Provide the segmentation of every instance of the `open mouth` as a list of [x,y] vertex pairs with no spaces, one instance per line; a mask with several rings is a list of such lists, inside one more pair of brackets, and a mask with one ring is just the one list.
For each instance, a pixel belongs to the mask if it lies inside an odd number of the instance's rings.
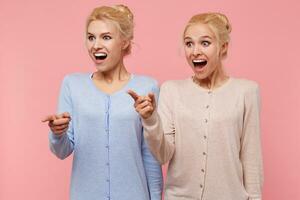
[[96,60],[104,60],[107,56],[107,54],[102,52],[98,52],[100,53],[94,53],[94,56]]
[[207,61],[203,59],[194,59],[196,60],[192,60],[194,67],[198,67],[203,68],[205,65],[206,67]]

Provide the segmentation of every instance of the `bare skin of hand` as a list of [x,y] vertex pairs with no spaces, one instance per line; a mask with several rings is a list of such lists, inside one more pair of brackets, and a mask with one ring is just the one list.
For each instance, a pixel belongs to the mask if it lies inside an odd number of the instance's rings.
[[156,102],[155,97],[153,93],[150,93],[146,96],[140,96],[135,92],[131,90],[128,90],[127,92],[134,100],[135,101],[134,106],[136,110],[140,115],[143,119],[145,119],[149,118],[152,114],[156,107]]
[[69,113],[67,112],[62,113],[57,115],[49,115],[42,120],[42,122],[48,122],[48,125],[53,133],[56,135],[60,135],[66,132],[68,128],[69,124],[70,120],[71,122],[71,117]]

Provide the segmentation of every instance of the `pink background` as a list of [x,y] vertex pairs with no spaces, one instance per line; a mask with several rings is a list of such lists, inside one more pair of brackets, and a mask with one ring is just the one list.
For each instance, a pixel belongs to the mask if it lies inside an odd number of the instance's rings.
[[[181,44],[181,34],[187,20],[194,14],[206,11],[221,11],[228,15],[232,23],[233,29],[229,55],[226,61],[226,68],[230,75],[255,80],[260,84],[262,100],[262,133],[265,177],[264,200],[300,200],[300,122],[299,118],[300,104],[300,63],[299,59],[300,33],[300,3],[296,0],[253,0],[249,1],[231,0],[185,0],[181,1],[167,0],[155,0],[149,1],[133,0],[121,2],[130,7],[134,13],[136,25],[133,54],[126,59],[126,65],[131,72],[150,75],[162,82],[169,79],[185,78],[192,73],[185,60]],[[28,199],[33,200],[68,199],[69,183],[71,168],[71,158],[61,161],[51,154],[48,147],[47,125],[40,122],[42,117],[55,112],[59,87],[64,74],[79,71],[90,71],[94,69],[84,46],[84,31],[85,19],[93,7],[106,4],[121,3],[116,1],[68,0],[53,0],[49,1],[33,0],[0,0],[0,95],[0,200]]]

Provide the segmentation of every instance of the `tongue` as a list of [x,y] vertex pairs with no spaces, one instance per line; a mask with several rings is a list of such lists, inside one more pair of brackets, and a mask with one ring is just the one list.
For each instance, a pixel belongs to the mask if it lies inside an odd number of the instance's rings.
[[96,56],[96,60],[104,60],[106,57],[107,56]]
[[206,62],[197,62],[199,63],[194,63],[194,66],[197,67],[201,67],[201,68],[205,66],[206,64]]

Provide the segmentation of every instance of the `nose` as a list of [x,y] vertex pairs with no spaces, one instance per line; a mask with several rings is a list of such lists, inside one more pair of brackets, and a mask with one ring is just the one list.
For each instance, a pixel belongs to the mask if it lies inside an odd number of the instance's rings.
[[94,44],[93,47],[95,49],[99,49],[103,48],[103,46],[100,39],[96,39]]
[[195,45],[192,53],[193,53],[194,56],[197,56],[202,54],[202,50],[200,45]]

